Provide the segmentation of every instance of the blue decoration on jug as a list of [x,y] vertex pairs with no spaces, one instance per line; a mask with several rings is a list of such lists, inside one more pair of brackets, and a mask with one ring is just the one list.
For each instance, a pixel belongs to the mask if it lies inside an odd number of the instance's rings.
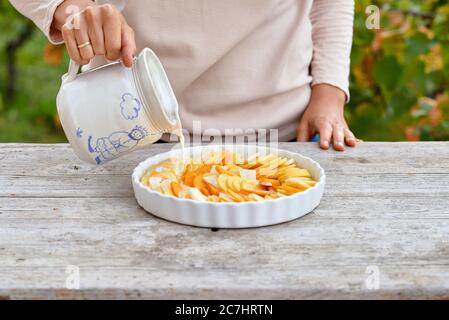
[[83,132],[84,131],[80,128],[79,127],[76,131],[76,135],[78,138],[82,138]]
[[112,133],[108,136],[99,138],[95,141],[95,144],[92,144],[93,137],[89,135],[88,142],[88,148],[89,152],[98,154],[95,159],[97,164],[101,164],[115,158],[122,153],[130,150],[137,146],[138,142],[148,136],[148,132],[146,128],[139,126],[137,126],[129,132],[123,131],[117,131]]
[[137,118],[141,109],[141,105],[140,101],[131,94],[129,93],[125,93],[122,97],[120,105],[121,114],[125,120],[132,120]]

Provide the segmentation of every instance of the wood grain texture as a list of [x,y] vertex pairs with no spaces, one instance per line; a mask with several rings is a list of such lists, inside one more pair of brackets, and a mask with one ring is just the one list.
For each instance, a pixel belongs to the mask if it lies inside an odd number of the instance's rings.
[[[183,226],[164,221],[144,212],[134,200],[130,176],[134,167],[149,156],[168,150],[172,146],[165,144],[155,145],[100,167],[91,166],[78,161],[67,145],[0,144],[0,299],[37,298],[131,298],[135,299],[152,298],[251,298],[434,298],[449,299],[449,143],[367,143],[343,153],[321,151],[313,144],[281,143],[280,148],[298,152],[319,161],[326,170],[327,178],[326,190],[321,204],[314,212],[296,221],[266,228],[217,231]],[[80,266],[80,290],[66,289],[66,268],[70,265]],[[379,289],[369,290],[365,284],[368,266],[378,267],[380,274]]]

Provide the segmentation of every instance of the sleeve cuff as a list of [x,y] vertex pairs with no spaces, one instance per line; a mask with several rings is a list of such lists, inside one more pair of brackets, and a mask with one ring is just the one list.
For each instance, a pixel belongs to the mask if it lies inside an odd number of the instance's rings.
[[349,83],[343,83],[334,79],[318,78],[314,78],[312,82],[312,86],[314,86],[320,84],[327,84],[335,87],[341,90],[345,93],[346,97],[346,105],[350,100]]
[[43,28],[42,30],[47,37],[50,43],[55,44],[55,45],[64,43],[62,36],[59,32],[52,32],[51,27],[51,26],[53,22],[55,12],[58,7],[61,3],[65,1],[66,0],[55,0],[50,4],[46,13],[45,24],[44,22]]

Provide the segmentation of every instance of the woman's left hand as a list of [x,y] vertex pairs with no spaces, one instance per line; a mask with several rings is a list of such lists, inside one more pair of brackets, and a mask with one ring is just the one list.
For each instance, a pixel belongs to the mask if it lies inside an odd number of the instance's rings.
[[297,141],[307,142],[316,134],[320,134],[320,139],[319,144],[322,149],[328,149],[332,143],[335,150],[340,151],[344,151],[345,145],[354,148],[359,141],[349,129],[344,117],[344,108],[346,97],[345,93],[336,87],[325,84],[319,84],[312,87],[312,96],[309,104],[302,117],[298,128],[297,137]]

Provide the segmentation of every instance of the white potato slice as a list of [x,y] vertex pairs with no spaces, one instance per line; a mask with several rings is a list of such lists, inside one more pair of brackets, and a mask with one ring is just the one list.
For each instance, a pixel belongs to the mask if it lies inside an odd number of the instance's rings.
[[222,174],[218,176],[217,180],[219,188],[220,188],[224,191],[226,191],[228,187],[227,186],[227,178],[230,177],[224,174]]
[[210,184],[213,185],[213,186],[218,188],[219,187],[217,177],[219,176],[215,175],[208,175],[203,177],[204,181],[205,181]]
[[211,168],[210,173],[216,175],[218,175],[219,174],[216,169],[216,165],[213,165]]
[[228,196],[228,195],[224,193],[220,193],[219,196],[219,198],[227,202],[234,202],[234,200]]
[[250,163],[255,162],[259,156],[259,153],[254,153],[254,154],[250,156],[247,158],[247,162]]
[[229,189],[233,191],[235,191],[234,188],[234,178],[236,177],[231,176],[227,176],[226,182],[226,186],[227,188],[222,190],[227,191]]
[[175,166],[174,171],[175,175],[179,177],[183,172],[185,168],[185,166],[183,162],[182,161],[178,161]]
[[156,168],[155,167],[154,171],[160,173],[165,172],[167,169],[165,167],[161,166]]
[[158,177],[150,177],[149,180],[149,185],[151,188],[156,190],[157,189],[161,188],[161,183],[163,180],[162,178]]
[[247,196],[249,197],[248,198],[253,201],[263,201],[266,199],[256,194],[251,194]]
[[239,171],[240,177],[244,179],[245,180],[256,180],[257,178],[257,174],[256,170],[242,169],[240,167]]
[[217,196],[208,196],[208,201],[213,202],[220,202],[220,198]]
[[295,163],[295,160],[293,159],[289,159],[282,165],[287,166]]
[[310,179],[298,177],[293,177],[291,178],[286,179],[284,183],[287,185],[301,189],[306,189],[310,188],[310,186],[306,181]]
[[161,183],[161,188],[164,194],[169,195],[174,195],[171,188],[171,181],[169,180],[163,180]]
[[193,200],[203,201],[207,201],[207,197],[202,194],[197,188],[190,188],[189,187],[188,192]]
[[181,190],[179,193],[178,197],[181,198],[186,198],[189,193],[188,190]]
[[237,192],[240,192],[241,188],[241,183],[242,179],[238,177],[233,177],[232,182],[232,188],[230,188]]

